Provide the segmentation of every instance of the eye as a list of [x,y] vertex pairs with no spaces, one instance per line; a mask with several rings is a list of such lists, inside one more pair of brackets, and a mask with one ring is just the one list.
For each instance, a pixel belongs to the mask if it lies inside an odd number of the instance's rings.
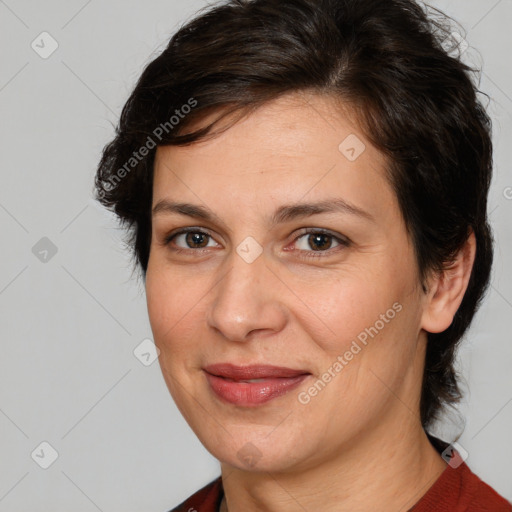
[[[322,229],[310,229],[296,238],[294,242],[296,242],[301,239],[305,238],[304,248],[299,248],[300,251],[306,253],[301,257],[310,258],[315,258],[327,256],[333,252],[337,252],[344,247],[348,247],[350,244],[350,240],[342,238]],[[334,240],[339,244],[331,251],[332,244],[332,240]],[[308,247],[313,247],[313,250],[309,250]]]
[[207,233],[196,228],[188,228],[180,231],[176,233],[168,235],[164,240],[164,245],[170,245],[171,241],[179,239],[183,236],[184,243],[187,245],[184,247],[173,248],[171,249],[177,252],[181,252],[188,249],[192,250],[197,249],[202,249],[207,247],[208,242],[212,239],[211,235]]
[[[326,230],[320,229],[309,229],[294,239],[294,243],[305,237],[305,248],[298,248],[299,252],[303,254],[299,257],[306,258],[316,258],[325,256],[329,256],[332,252],[337,252],[343,248],[351,245],[349,240],[333,234]],[[210,234],[197,228],[192,227],[183,229],[178,232],[167,235],[164,240],[164,245],[170,245],[174,240],[174,244],[183,237],[182,241],[186,246],[170,247],[174,252],[178,253],[190,251],[195,252],[202,252],[198,249],[205,249],[212,246],[207,244],[214,240]],[[332,249],[332,240],[339,244]],[[313,246],[313,251],[307,248]]]

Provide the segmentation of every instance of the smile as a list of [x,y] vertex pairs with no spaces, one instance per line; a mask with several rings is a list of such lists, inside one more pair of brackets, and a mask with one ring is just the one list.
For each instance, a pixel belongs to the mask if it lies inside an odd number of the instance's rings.
[[311,374],[304,370],[296,370],[284,367],[268,366],[237,366],[227,363],[207,366],[204,371],[211,390],[223,401],[235,405],[247,407],[252,407],[260,405],[285,394],[299,386]]

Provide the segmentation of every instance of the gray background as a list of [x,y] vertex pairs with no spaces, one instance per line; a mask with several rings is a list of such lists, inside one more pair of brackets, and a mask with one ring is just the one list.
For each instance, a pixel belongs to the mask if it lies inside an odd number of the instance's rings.
[[[151,338],[143,287],[131,274],[130,259],[123,245],[123,233],[113,218],[91,199],[92,182],[101,149],[111,138],[122,107],[144,66],[162,50],[174,30],[207,2],[184,0],[119,1],[81,0],[66,1],[0,0],[1,64],[0,68],[1,148],[0,227],[1,233],[0,300],[1,351],[0,366],[0,511],[166,511],[219,474],[219,463],[202,447],[177,410],[165,386],[157,361],[147,367],[132,354],[145,338]],[[496,254],[491,289],[460,352],[459,366],[469,389],[459,410],[467,425],[459,442],[469,453],[468,463],[475,473],[512,501],[512,441],[512,347],[508,322],[512,314],[512,275],[508,266],[512,256],[512,175],[509,164],[512,159],[512,69],[510,65],[512,0],[456,0],[432,2],[462,23],[469,46],[463,59],[483,67],[481,88],[493,98],[488,108],[494,121],[495,169],[489,207],[496,240]],[[57,51],[44,60],[30,45],[46,30],[58,43]],[[457,418],[439,427],[449,442],[457,432]],[[39,466],[50,461],[51,450],[39,445],[46,440],[59,454],[48,470]],[[45,51],[51,48],[49,39],[45,39]]]

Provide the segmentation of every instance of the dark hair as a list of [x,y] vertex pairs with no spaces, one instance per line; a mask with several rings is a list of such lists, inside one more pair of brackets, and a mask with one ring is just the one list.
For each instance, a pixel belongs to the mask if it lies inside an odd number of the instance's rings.
[[[492,172],[491,122],[479,100],[470,72],[477,72],[445,49],[445,41],[454,40],[448,17],[439,10],[407,0],[225,0],[189,21],[172,37],[166,49],[145,68],[123,109],[114,140],[105,146],[95,180],[97,200],[115,212],[129,232],[128,244],[145,277],[151,241],[151,207],[154,157],[157,145],[186,145],[213,136],[216,123],[231,113],[241,116],[286,93],[306,91],[333,96],[354,110],[367,138],[389,158],[388,177],[396,193],[407,230],[414,244],[423,291],[427,274],[445,269],[473,231],[477,242],[476,256],[467,290],[450,327],[441,333],[429,333],[420,408],[422,426],[426,429],[438,418],[444,405],[453,405],[462,398],[453,364],[456,347],[469,326],[487,288],[493,257],[493,238],[487,219],[487,198]],[[210,124],[190,133],[187,126],[211,113],[218,114]]]

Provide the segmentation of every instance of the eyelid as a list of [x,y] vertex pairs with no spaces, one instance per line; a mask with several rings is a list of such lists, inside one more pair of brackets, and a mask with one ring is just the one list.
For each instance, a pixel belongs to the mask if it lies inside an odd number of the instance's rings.
[[[299,248],[298,252],[310,254],[304,258],[313,257],[321,257],[323,254],[327,256],[337,252],[337,249],[349,246],[352,242],[348,237],[335,233],[330,230],[324,228],[310,227],[306,227],[304,228],[300,228],[300,232],[296,235],[292,241],[294,244],[299,239],[306,235],[313,234],[324,234],[329,236],[336,240],[339,244],[339,246],[322,251],[304,250]],[[216,240],[208,228],[206,228],[195,226],[188,226],[172,231],[164,237],[163,244],[164,246],[168,246],[173,239],[180,235],[185,234],[189,232],[207,234],[212,240]],[[201,252],[208,249],[207,247],[195,249],[178,247],[171,249],[176,252],[189,251],[202,253]]]
[[[163,245],[168,245],[171,241],[173,239],[181,234],[185,234],[191,232],[196,233],[203,233],[207,235],[211,238],[214,239],[214,238],[210,231],[206,228],[194,226],[189,227],[185,227],[174,230],[164,236],[163,241]],[[200,249],[189,249],[192,250],[197,251]]]
[[315,259],[324,257],[325,258],[338,254],[341,250],[345,249],[352,244],[351,240],[347,237],[340,234],[335,233],[330,230],[323,228],[303,228],[302,232],[295,236],[293,243],[296,243],[298,239],[302,238],[303,236],[311,234],[322,234],[327,235],[337,241],[339,245],[333,248],[322,251],[304,250],[300,249],[296,251],[305,254],[300,258],[307,259]]

